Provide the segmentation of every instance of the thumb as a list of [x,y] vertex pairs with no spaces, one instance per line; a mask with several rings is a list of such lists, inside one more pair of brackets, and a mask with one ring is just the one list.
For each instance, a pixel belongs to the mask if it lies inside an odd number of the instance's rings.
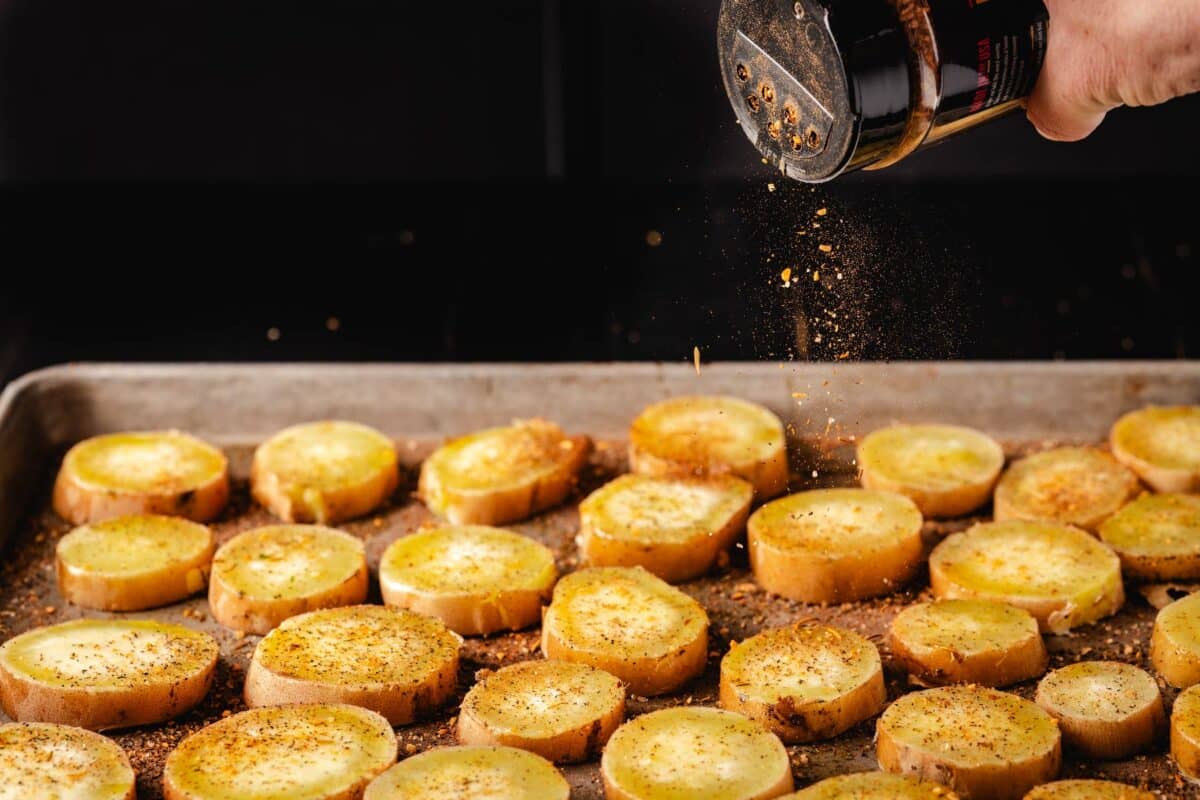
[[1109,109],[1098,103],[1084,89],[1087,80],[1080,80],[1078,71],[1056,61],[1052,50],[1026,106],[1027,117],[1042,136],[1053,141],[1071,142],[1086,138],[1100,125]]

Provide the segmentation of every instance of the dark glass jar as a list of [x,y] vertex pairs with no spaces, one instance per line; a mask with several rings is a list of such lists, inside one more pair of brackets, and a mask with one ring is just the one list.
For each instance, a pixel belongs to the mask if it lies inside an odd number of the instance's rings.
[[720,60],[724,83],[742,129],[765,157],[792,178],[809,182],[826,181],[847,170],[880,168],[893,164],[920,148],[1015,109],[1034,87],[1044,59],[1049,15],[1040,0],[723,0],[718,31]]

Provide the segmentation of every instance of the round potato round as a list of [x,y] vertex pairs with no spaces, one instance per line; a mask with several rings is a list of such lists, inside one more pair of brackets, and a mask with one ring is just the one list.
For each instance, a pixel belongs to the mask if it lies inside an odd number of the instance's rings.
[[958,795],[938,783],[916,779],[910,776],[883,772],[868,772],[835,776],[821,781],[786,797],[782,800],[958,800]]
[[1177,697],[1171,713],[1170,722],[1170,753],[1182,776],[1191,783],[1200,784],[1200,685],[1193,685]]
[[1095,759],[1120,760],[1149,749],[1166,725],[1166,716],[1158,684],[1148,673],[1132,665],[1109,661],[1094,661],[1072,664],[1051,672],[1039,684],[1035,701],[1057,720],[1065,743],[1086,757]]
[[1180,494],[1146,494],[1127,505],[1104,522],[1099,529],[1100,538],[1118,554],[1125,576],[1147,581],[1187,581],[1200,579],[1200,496]]
[[104,736],[76,727],[46,723],[12,723],[0,725],[0,796],[6,800],[19,800],[40,798],[102,800],[135,800],[135,774],[125,753],[119,745]]
[[1184,688],[1200,683],[1200,593],[1194,593],[1173,602],[1160,610],[1156,616],[1151,639],[1151,660],[1154,667],[1173,687]]
[[469,800],[567,800],[570,794],[569,784],[550,762],[530,752],[510,747],[475,746],[440,747],[406,759],[378,777],[367,788],[363,800],[463,800],[465,787],[470,787]]
[[1105,452],[1092,448],[1065,447],[1038,453],[1016,461],[1003,474],[996,487],[994,499],[994,520],[1030,520],[1063,523],[1093,531],[1137,494],[1139,485],[1136,475]]
[[1124,784],[1102,780],[1063,780],[1039,786],[1027,794],[1023,800],[1157,800],[1157,794]]
[[1110,443],[1114,456],[1129,467],[1157,492],[1200,492],[1200,405],[1161,407],[1152,406],[1123,415],[1114,425],[1110,434]]

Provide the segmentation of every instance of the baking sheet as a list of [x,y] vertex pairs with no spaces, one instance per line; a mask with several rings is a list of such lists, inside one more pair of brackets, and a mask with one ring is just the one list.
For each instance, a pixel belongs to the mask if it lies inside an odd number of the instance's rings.
[[[49,510],[49,489],[58,457],[70,443],[89,435],[117,429],[179,427],[223,445],[230,456],[235,489],[229,508],[215,526],[219,542],[271,518],[249,501],[247,477],[252,445],[286,424],[323,417],[344,417],[373,424],[395,436],[407,477],[386,509],[342,527],[365,540],[372,570],[387,544],[432,518],[412,496],[419,461],[445,436],[519,417],[543,415],[600,440],[579,492],[583,495],[625,469],[623,430],[642,405],[667,396],[698,392],[735,394],[769,405],[786,420],[793,443],[793,489],[854,483],[851,438],[894,420],[958,422],[975,425],[1003,439],[1010,456],[1060,442],[1099,442],[1118,413],[1148,403],[1200,401],[1200,365],[1184,364],[1081,364],[721,365],[703,368],[698,377],[690,366],[629,365],[485,366],[67,367],[36,374],[8,388],[0,402],[0,530],[10,538],[0,576],[0,636],[80,616],[115,617],[65,605],[54,587],[53,544],[71,527]],[[712,620],[709,668],[682,693],[665,698],[630,698],[630,715],[678,703],[715,704],[719,656],[732,640],[807,617],[855,629],[879,642],[896,613],[927,591],[924,574],[898,595],[864,603],[816,607],[768,596],[756,589],[739,548],[727,566],[681,587],[705,605]],[[166,609],[129,615],[176,621],[211,632],[221,644],[222,657],[213,691],[195,711],[167,725],[114,733],[137,768],[139,798],[161,798],[160,777],[164,757],[184,735],[243,706],[240,695],[243,672],[259,636],[236,636],[212,622],[202,597]],[[1122,614],[1068,636],[1047,637],[1053,667],[1083,659],[1110,658],[1149,667],[1147,648],[1154,612],[1133,590]],[[401,757],[453,741],[454,710],[478,671],[538,656],[536,630],[466,641],[457,699],[442,714],[398,731]],[[874,768],[873,720],[830,742],[789,747],[798,788],[828,775]],[[1113,763],[1084,762],[1066,754],[1063,777],[1106,777],[1152,788],[1166,798],[1193,797],[1167,759],[1165,738],[1153,754]],[[571,503],[513,528],[552,547],[562,571],[576,569],[577,496]],[[564,768],[576,798],[602,797],[595,763]],[[883,649],[890,699],[911,689]],[[928,544],[972,522],[966,519],[926,525]],[[1013,689],[1031,697],[1035,681]]]

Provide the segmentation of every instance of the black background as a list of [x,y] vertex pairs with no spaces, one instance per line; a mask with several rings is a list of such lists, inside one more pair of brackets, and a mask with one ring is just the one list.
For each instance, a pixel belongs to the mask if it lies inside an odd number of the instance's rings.
[[[506,0],[433,4],[342,2],[331,4],[173,0],[0,0],[0,377],[67,360],[317,359],[354,360],[689,360],[695,345],[709,358],[1167,358],[1193,356],[1200,347],[1197,270],[1200,97],[1115,114],[1090,141],[1074,145],[1045,143],[1017,116],[923,152],[891,170],[853,175],[813,189],[766,172],[736,126],[719,83],[715,54],[716,0]],[[778,276],[785,266],[804,279],[784,290]]]

